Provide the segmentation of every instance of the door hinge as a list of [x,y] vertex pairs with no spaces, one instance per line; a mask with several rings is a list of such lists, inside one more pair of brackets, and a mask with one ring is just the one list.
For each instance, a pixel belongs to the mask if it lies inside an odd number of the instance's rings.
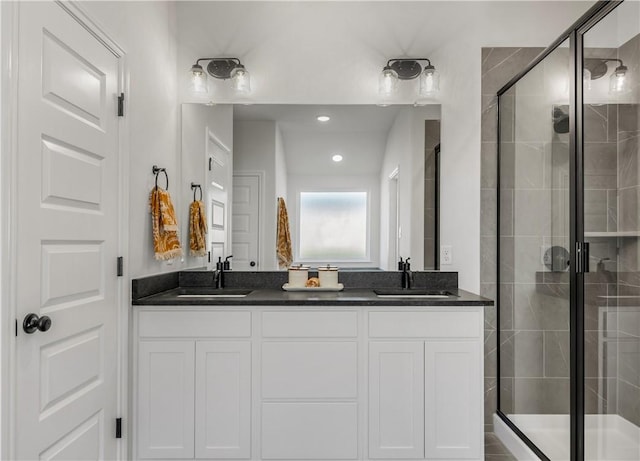
[[116,429],[115,438],[120,439],[122,438],[122,418],[116,418]]
[[211,171],[212,169],[212,167],[213,157],[210,157],[208,163],[208,170]]
[[18,334],[18,321],[16,318],[15,323],[15,335],[17,338]]
[[208,257],[208,263],[212,262],[211,261],[211,253],[210,251],[207,253]]
[[589,242],[576,242],[576,273],[585,273],[589,272]]
[[120,255],[117,259],[117,276],[119,277],[123,276],[123,257],[121,256]]
[[125,101],[124,93],[121,93],[118,97],[118,116],[120,117],[124,116],[124,99]]

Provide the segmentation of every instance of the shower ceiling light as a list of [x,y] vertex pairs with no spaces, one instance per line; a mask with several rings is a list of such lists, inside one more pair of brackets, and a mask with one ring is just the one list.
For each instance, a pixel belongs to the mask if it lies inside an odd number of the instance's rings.
[[622,60],[614,58],[585,58],[584,63],[584,70],[585,88],[589,90],[591,86],[587,79],[594,80],[601,78],[607,74],[608,70],[607,62],[616,62],[620,64],[615,68],[610,77],[609,84],[609,92],[612,94],[621,94],[626,92],[629,90],[628,81],[626,74],[628,70],[627,66],[625,66]]
[[[394,95],[397,89],[397,84],[399,80],[411,80],[420,77],[419,95],[422,97],[432,97],[436,95],[439,90],[439,73],[428,58],[393,58],[388,61],[379,78],[379,93],[382,98],[387,99]],[[423,68],[419,61],[424,61],[427,63]]]
[[[231,79],[233,91],[237,94],[243,96],[248,95],[251,90],[249,73],[238,58],[199,58],[189,71],[189,89],[196,94],[207,94],[208,90],[207,81],[207,73],[215,78],[224,80]],[[201,61],[209,61],[206,74],[200,63]]]

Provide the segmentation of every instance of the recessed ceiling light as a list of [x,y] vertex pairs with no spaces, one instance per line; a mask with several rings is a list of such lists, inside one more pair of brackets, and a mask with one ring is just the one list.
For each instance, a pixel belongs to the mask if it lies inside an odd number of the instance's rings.
[[326,122],[330,120],[330,117],[326,115],[320,115],[316,117],[319,122]]
[[332,160],[335,162],[341,162],[343,160],[343,156],[339,154],[336,154],[332,156]]

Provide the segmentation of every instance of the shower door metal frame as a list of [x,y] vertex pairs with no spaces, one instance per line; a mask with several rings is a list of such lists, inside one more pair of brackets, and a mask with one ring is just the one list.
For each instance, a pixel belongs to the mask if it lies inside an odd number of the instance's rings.
[[584,252],[584,174],[583,161],[584,157],[583,142],[583,35],[625,0],[600,0],[562,34],[524,69],[514,77],[497,92],[497,233],[496,309],[497,321],[497,415],[542,461],[549,461],[548,457],[501,410],[500,338],[500,219],[501,164],[500,131],[501,124],[500,107],[501,97],[536,66],[568,39],[570,52],[569,59],[570,91],[569,116],[569,133],[570,184],[569,197],[570,219],[570,300],[570,461],[584,461],[584,421],[585,415],[584,398],[585,394],[584,381],[584,272],[588,272],[588,252],[585,265],[576,265],[578,251]]

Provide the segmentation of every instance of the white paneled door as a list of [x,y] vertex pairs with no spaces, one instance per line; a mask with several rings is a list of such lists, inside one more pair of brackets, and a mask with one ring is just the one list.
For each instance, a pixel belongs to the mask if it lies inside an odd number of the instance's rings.
[[[18,318],[15,363],[15,458],[23,460],[83,459],[81,460],[116,459],[115,429],[117,385],[117,322],[119,290],[116,268],[119,228],[118,197],[119,143],[117,113],[119,58],[60,4],[49,2],[20,2],[19,7],[18,69],[17,177],[16,294]],[[35,314],[41,322],[33,321],[34,332],[26,333],[22,322],[30,314]]]
[[232,239],[234,259],[234,269],[248,271],[258,270],[260,266],[259,262],[260,202],[260,175],[233,175],[233,205],[232,209],[233,221],[233,235]]

